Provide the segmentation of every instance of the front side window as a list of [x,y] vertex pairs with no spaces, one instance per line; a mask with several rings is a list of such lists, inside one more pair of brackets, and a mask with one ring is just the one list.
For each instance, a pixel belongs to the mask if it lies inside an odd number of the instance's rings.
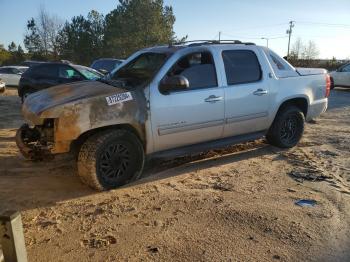
[[183,76],[187,78],[189,82],[189,89],[209,88],[218,86],[216,72],[213,58],[210,52],[195,52],[197,53],[192,53],[181,58],[176,63],[167,74],[166,77],[177,76],[175,75]]
[[74,78],[78,78],[82,76],[77,72],[77,71],[72,68],[68,66],[60,66],[58,69],[58,74],[59,78],[70,79]]
[[226,76],[228,85],[232,85],[239,84],[255,82],[260,80],[262,75],[260,65],[256,56],[254,52],[249,50],[229,50],[227,51],[223,51],[222,55],[225,67]]

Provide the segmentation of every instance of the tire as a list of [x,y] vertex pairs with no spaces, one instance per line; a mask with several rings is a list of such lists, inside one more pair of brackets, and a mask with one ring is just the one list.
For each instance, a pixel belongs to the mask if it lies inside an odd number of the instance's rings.
[[145,158],[143,147],[137,136],[128,131],[120,129],[121,130],[112,130],[97,134],[89,137],[81,147],[78,156],[78,174],[82,182],[94,189],[100,191],[113,189],[128,183],[139,178],[141,175],[143,170]]
[[294,106],[288,106],[281,109],[278,113],[275,119],[266,136],[267,141],[271,144],[278,147],[283,148],[290,148],[296,146],[300,140],[303,134],[304,130],[305,117],[303,113],[298,107]]

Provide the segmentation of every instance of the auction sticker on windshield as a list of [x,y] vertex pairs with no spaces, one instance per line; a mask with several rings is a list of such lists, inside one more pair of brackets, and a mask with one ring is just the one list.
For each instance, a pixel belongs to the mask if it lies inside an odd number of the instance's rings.
[[132,96],[130,92],[126,92],[124,93],[117,94],[110,96],[106,97],[107,104],[110,106],[113,105],[120,103],[122,103],[128,101],[133,100]]

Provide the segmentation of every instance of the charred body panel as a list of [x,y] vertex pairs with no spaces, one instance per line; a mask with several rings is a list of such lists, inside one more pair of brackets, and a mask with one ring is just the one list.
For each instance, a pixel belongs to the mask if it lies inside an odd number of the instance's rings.
[[[23,148],[23,141],[28,141],[35,142],[36,147],[41,144],[44,150],[55,154],[69,152],[73,141],[89,131],[105,127],[120,125],[131,125],[141,140],[145,141],[145,125],[147,118],[147,101],[145,95],[144,88],[140,87],[130,89],[126,87],[119,87],[111,86],[101,82],[96,81],[88,82],[85,81],[66,85],[58,86],[41,91],[28,97],[23,106],[22,110],[25,118],[31,126],[31,132],[40,133],[40,139],[33,141],[33,137],[26,137],[30,126],[25,126],[17,137],[17,141],[18,146]],[[43,125],[47,119],[53,120],[53,125],[49,127]],[[109,96],[115,98],[115,103],[108,103]],[[53,136],[49,136],[45,135],[49,129]],[[130,94],[127,100],[124,98],[126,93]]]

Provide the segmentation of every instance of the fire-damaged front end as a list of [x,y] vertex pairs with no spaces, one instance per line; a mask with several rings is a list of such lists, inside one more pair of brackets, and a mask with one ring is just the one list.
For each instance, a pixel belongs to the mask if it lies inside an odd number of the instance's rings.
[[88,81],[58,86],[41,91],[28,96],[23,105],[22,112],[26,123],[19,128],[16,135],[16,142],[21,152],[27,159],[38,160],[50,158],[55,154],[69,152],[73,142],[92,130],[119,125],[129,125],[134,129],[141,139],[144,137],[144,127],[146,119],[146,100],[143,89],[129,89],[123,86],[119,87],[114,86],[98,81]]

